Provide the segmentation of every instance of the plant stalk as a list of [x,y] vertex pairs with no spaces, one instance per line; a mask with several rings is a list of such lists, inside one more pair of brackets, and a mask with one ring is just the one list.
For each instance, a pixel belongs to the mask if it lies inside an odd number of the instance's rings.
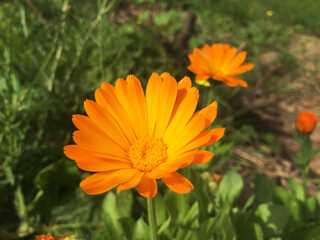
[[154,198],[147,198],[148,212],[149,227],[150,229],[151,240],[157,240],[157,225],[156,218],[155,203]]

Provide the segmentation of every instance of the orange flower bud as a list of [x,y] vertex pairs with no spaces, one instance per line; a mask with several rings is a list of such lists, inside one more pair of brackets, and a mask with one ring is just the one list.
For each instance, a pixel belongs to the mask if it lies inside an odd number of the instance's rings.
[[303,133],[310,133],[313,131],[317,124],[318,120],[317,116],[315,114],[308,111],[303,111],[305,112],[300,113],[297,118],[296,126],[298,130],[299,131]]
[[219,185],[222,179],[222,176],[221,176],[217,174],[213,174],[213,176],[212,176],[214,181]]

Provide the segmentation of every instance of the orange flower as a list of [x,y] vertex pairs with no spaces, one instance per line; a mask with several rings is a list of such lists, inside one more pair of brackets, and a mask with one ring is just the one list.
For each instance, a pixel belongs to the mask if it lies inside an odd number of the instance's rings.
[[317,124],[318,120],[317,116],[315,114],[308,111],[301,112],[298,116],[296,124],[298,131],[305,133],[310,133],[313,131]]
[[172,191],[179,193],[185,193],[194,188],[191,182],[176,171],[180,168],[184,168],[193,163],[196,164],[208,162],[214,155],[210,152],[196,149],[213,143],[219,140],[224,134],[224,128],[213,129],[204,131],[215,119],[217,105],[215,101],[207,107],[195,113],[199,95],[197,89],[191,86],[191,79],[185,76],[179,83],[168,73],[159,74],[153,73],[148,82],[145,96],[140,82],[135,76],[129,75],[126,80],[120,79],[116,81],[115,87],[108,83],[104,83],[95,91],[95,101],[85,100],[84,106],[88,116],[73,115],[73,121],[78,130],[74,132],[73,137],[76,145],[69,145],[64,148],[66,156],[75,161],[79,168],[87,171],[96,172],[82,181],[80,185],[87,194],[99,194],[109,191],[118,185],[117,192],[137,186],[138,191],[143,197],[154,198],[157,193],[157,179],[161,179]]
[[210,78],[215,79],[213,80],[221,81],[232,87],[239,86],[246,87],[249,85],[243,80],[235,77],[235,75],[241,74],[248,71],[252,70],[254,68],[254,64],[250,63],[243,63],[246,57],[247,53],[246,51],[242,51],[237,54],[237,48],[232,48],[227,44],[218,44],[214,44],[210,47],[209,45],[204,45],[202,49],[194,48],[193,53],[188,55],[192,65],[187,66],[190,71],[196,74],[196,80],[206,80]]
[[67,237],[70,240],[71,240],[71,237],[67,234],[65,234],[61,236],[52,236],[48,233],[47,235],[36,235],[36,236],[38,240],[59,240]]

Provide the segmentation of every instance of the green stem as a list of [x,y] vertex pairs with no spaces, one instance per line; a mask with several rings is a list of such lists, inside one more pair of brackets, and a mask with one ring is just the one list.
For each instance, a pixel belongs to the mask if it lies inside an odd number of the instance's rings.
[[301,169],[303,184],[305,196],[305,200],[307,200],[308,193],[307,182],[307,178],[308,168],[304,167],[301,168]]
[[149,225],[150,230],[151,240],[157,240],[157,224],[156,220],[155,203],[154,198],[147,198],[148,211]]

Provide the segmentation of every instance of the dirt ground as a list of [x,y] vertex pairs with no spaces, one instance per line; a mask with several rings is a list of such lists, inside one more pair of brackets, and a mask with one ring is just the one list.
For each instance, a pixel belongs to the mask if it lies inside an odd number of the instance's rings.
[[[287,178],[294,177],[301,182],[301,177],[298,169],[296,165],[290,161],[293,157],[299,156],[299,147],[292,135],[295,130],[295,121],[298,114],[305,110],[315,113],[320,120],[320,39],[313,36],[305,35],[297,35],[292,38],[289,48],[289,51],[294,57],[299,68],[297,72],[289,83],[289,87],[294,89],[288,93],[278,94],[267,99],[264,95],[262,101],[270,101],[266,104],[262,104],[262,107],[253,109],[253,114],[258,117],[256,129],[260,133],[273,133],[282,145],[282,151],[280,156],[270,154],[254,153],[260,151],[247,151],[237,148],[234,152],[235,159],[245,159],[245,166],[240,170],[247,182],[245,189],[248,195],[253,191],[254,185],[254,179],[257,172],[263,173],[282,186],[287,187]],[[272,51],[262,55],[259,63],[268,67],[270,71],[267,71],[266,82],[281,65],[279,61],[277,52]],[[309,178],[320,178],[320,153],[311,161]],[[320,123],[311,135],[314,148],[320,146]],[[315,196],[318,192],[318,185],[309,181],[308,185],[309,195]],[[258,96],[259,94],[260,82],[256,86]],[[247,105],[253,99],[247,99]]]

